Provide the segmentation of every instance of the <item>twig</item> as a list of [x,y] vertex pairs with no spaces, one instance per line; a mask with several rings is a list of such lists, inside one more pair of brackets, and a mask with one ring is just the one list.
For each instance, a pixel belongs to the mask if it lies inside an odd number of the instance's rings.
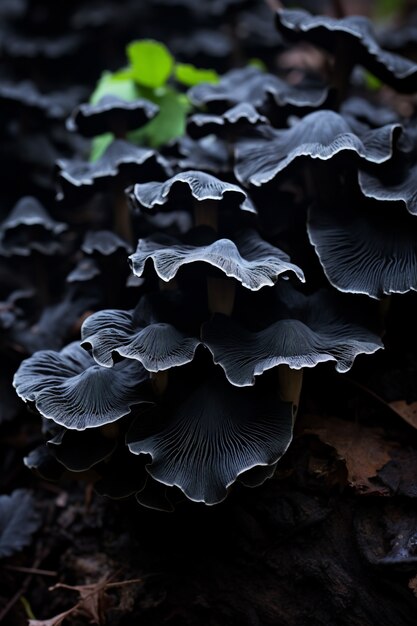
[[110,579],[104,579],[101,582],[78,586],[69,585],[64,583],[59,583],[49,588],[49,592],[60,588],[75,591],[79,590],[81,588],[85,588],[91,587],[92,589],[90,593],[86,595],[84,599],[90,598],[92,596],[97,594],[97,592],[103,589],[114,588],[126,586],[131,584],[142,583],[144,579],[140,578],[136,579],[131,579],[123,581],[115,582],[106,582]]
[[36,575],[40,575],[45,576],[54,577],[58,575],[57,572],[52,571],[34,568],[17,566],[7,565],[3,565],[2,568],[9,570],[19,572]]
[[0,624],[2,621],[7,615],[26,590],[27,587],[30,582],[25,585],[26,581],[25,579],[24,583],[18,591],[9,601],[0,614]]
[[392,412],[396,413],[396,411],[391,407],[389,403],[376,393],[364,385],[353,379],[348,376],[345,376],[345,380],[352,384],[373,398],[377,401],[382,404]]
[[[0,611],[0,624],[2,621],[13,607],[19,600],[22,595],[24,595],[33,579],[34,574],[30,573],[24,580],[20,588],[9,601],[4,608]],[[47,552],[44,551],[36,558],[31,569],[37,569],[41,562],[46,558]]]

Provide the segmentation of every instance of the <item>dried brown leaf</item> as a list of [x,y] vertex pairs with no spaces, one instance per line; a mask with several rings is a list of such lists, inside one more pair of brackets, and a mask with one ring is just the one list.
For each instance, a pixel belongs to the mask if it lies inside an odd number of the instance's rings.
[[409,404],[404,401],[394,401],[389,403],[390,408],[392,409],[410,425],[415,428],[417,428],[417,401]]
[[406,448],[402,447],[402,449],[394,450],[392,454],[392,460],[378,471],[378,476],[382,483],[388,487],[395,494],[405,496],[408,498],[417,498],[417,483],[416,479],[417,473],[417,450],[410,447]]
[[30,619],[27,626],[60,626],[66,617],[67,617],[74,613],[74,607],[70,609],[51,618],[43,620]]
[[327,418],[319,416],[307,415],[302,420],[300,434],[314,434],[324,443],[329,445],[335,449],[339,457],[344,460],[348,474],[348,481],[351,486],[361,493],[372,494],[388,495],[389,490],[374,483],[369,479],[376,478],[378,470],[391,461],[391,452],[397,447],[395,443],[385,438],[383,429],[364,426],[360,424],[333,417]]
[[59,583],[48,589],[51,591],[58,589],[66,589],[77,592],[80,598],[77,604],[70,609],[51,618],[43,620],[29,620],[29,626],[60,626],[65,619],[70,616],[81,615],[87,618],[91,623],[104,624],[106,611],[111,605],[111,599],[106,593],[110,588],[121,587],[142,582],[142,579],[134,579],[118,582],[110,582],[109,577],[105,576],[95,583],[75,586]]
[[412,590],[413,594],[417,597],[417,576],[413,576],[415,577],[411,578],[408,584],[408,587]]
[[50,589],[53,590],[59,588],[67,589],[75,591],[79,594],[80,600],[75,608],[77,612],[82,613],[92,622],[98,624],[102,624],[104,621],[105,612],[109,605],[109,598],[105,595],[108,582],[107,577],[104,577],[96,583],[92,584],[77,586],[72,586],[59,583]]

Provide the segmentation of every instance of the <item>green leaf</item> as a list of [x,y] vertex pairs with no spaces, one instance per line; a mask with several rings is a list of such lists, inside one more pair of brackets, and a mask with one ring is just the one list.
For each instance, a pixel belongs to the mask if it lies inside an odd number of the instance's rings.
[[128,80],[135,82],[133,73],[132,68],[129,66],[118,70],[112,74],[113,81]]
[[187,86],[194,86],[203,83],[219,83],[220,78],[216,71],[212,69],[201,69],[197,68],[191,64],[182,64],[180,63],[175,66],[175,79],[179,82]]
[[129,76],[125,70],[120,70],[122,71],[114,73],[108,72],[104,72],[100,78],[93,93],[90,98],[90,103],[95,104],[105,95],[114,95],[128,101],[135,101],[138,97],[137,88],[134,81]]
[[365,69],[364,73],[364,77],[365,83],[368,88],[373,91],[376,91],[380,89],[383,84],[382,81],[375,76],[371,73]]
[[374,8],[375,16],[378,19],[392,18],[395,14],[399,14],[403,10],[406,3],[406,0],[376,0]]
[[154,96],[153,100],[160,108],[159,114],[144,127],[128,134],[128,138],[138,144],[145,144],[155,148],[167,143],[171,140],[184,135],[185,131],[187,114],[191,108],[188,98],[183,94],[178,93],[171,88],[167,88],[162,91],[164,92]]
[[105,133],[107,134],[100,135],[94,138],[91,145],[90,158],[88,159],[92,162],[97,161],[102,155],[110,144],[114,139],[113,133]]
[[174,65],[174,60],[171,54],[164,44],[152,40],[141,40],[130,43],[127,47],[127,55],[130,61],[132,68],[132,75],[136,82],[147,87],[156,88],[163,86],[171,75]]
[[256,57],[249,59],[248,65],[251,66],[255,67],[262,71],[266,72],[267,71],[267,67],[265,63],[261,60],[263,59],[255,58]]

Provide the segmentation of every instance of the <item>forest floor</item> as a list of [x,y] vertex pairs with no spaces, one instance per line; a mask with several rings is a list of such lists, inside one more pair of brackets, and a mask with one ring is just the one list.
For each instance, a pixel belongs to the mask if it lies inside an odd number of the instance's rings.
[[[88,482],[49,484],[31,475],[21,460],[38,436],[36,418],[11,423],[1,431],[3,490],[25,486],[33,490],[43,522],[30,547],[0,563],[0,622],[5,625],[24,626],[31,616],[33,626],[98,623],[111,624],[230,626],[237,625],[294,626],[315,625],[393,626],[414,625],[417,606],[417,435],[413,402],[406,387],[415,374],[410,354],[399,343],[406,326],[400,327],[384,354],[360,359],[350,375],[335,375],[330,368],[307,372],[293,443],[279,465],[275,477],[256,489],[234,488],[225,502],[212,508],[183,501],[172,514],[143,509],[132,501],[111,501],[96,495]],[[409,404],[383,400],[377,385],[386,385],[385,397],[399,395],[401,386]]]

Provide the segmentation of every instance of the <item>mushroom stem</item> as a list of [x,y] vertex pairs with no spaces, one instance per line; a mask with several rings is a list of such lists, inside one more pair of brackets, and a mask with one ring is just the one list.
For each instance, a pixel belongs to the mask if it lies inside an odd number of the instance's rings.
[[228,35],[231,41],[232,45],[232,63],[235,67],[239,67],[243,65],[245,61],[242,49],[241,40],[238,34],[238,23],[237,16],[233,14],[230,17],[227,26],[225,23],[225,31]]
[[114,228],[116,233],[126,241],[131,244],[133,243],[133,236],[131,218],[127,195],[121,190],[116,193],[114,204]]
[[211,313],[221,313],[228,316],[232,314],[235,300],[236,286],[236,281],[225,278],[219,278],[208,276],[207,279],[208,301],[209,309]]
[[68,477],[81,482],[85,482],[89,484],[94,484],[101,477],[94,468],[93,468],[79,472],[73,472],[68,470]]
[[332,0],[332,4],[334,13],[336,18],[340,19],[345,17],[346,14],[343,1],[341,0]]
[[385,295],[380,301],[379,306],[380,324],[382,336],[384,336],[386,332],[387,322],[392,302],[392,294]]
[[236,142],[239,137],[239,135],[230,130],[226,135],[226,146],[228,154],[230,168],[233,169],[233,165],[235,156],[235,146]]
[[49,293],[48,274],[47,270],[45,266],[45,261],[44,257],[39,254],[35,253],[31,256],[33,264],[32,269],[34,280],[36,287],[37,297],[39,301],[42,306],[46,306],[49,301]]
[[115,139],[117,139],[126,140],[127,136],[127,129],[126,124],[122,123],[119,124],[114,126],[112,130]]
[[154,392],[158,395],[163,395],[167,388],[168,384],[168,370],[156,372],[151,372],[150,375],[151,382]]
[[108,439],[115,439],[119,436],[120,432],[120,429],[119,424],[115,423],[110,423],[100,427],[100,432],[102,436]]
[[331,83],[335,89],[337,94],[337,109],[339,109],[341,103],[345,100],[349,88],[350,76],[354,66],[352,59],[351,52],[344,42],[338,42],[334,52],[334,61],[331,73]]
[[218,204],[210,199],[205,201],[195,201],[194,206],[194,218],[195,226],[201,226],[205,225],[210,227],[217,232],[218,228]]
[[283,8],[282,2],[279,0],[265,0],[266,3],[272,11],[276,11]]
[[22,137],[23,137],[28,134],[31,128],[31,116],[28,110],[23,109],[20,113],[18,118],[19,122],[19,132]]
[[[305,169],[305,183],[308,198],[323,206],[336,204],[341,183],[339,169],[330,162],[326,162],[325,168],[322,163],[312,161]],[[339,184],[329,185],[329,179]]]
[[296,370],[289,368],[288,365],[283,364],[278,366],[279,391],[281,399],[285,402],[291,402],[293,405],[293,419],[295,420],[297,414],[302,386],[303,376],[303,369]]

